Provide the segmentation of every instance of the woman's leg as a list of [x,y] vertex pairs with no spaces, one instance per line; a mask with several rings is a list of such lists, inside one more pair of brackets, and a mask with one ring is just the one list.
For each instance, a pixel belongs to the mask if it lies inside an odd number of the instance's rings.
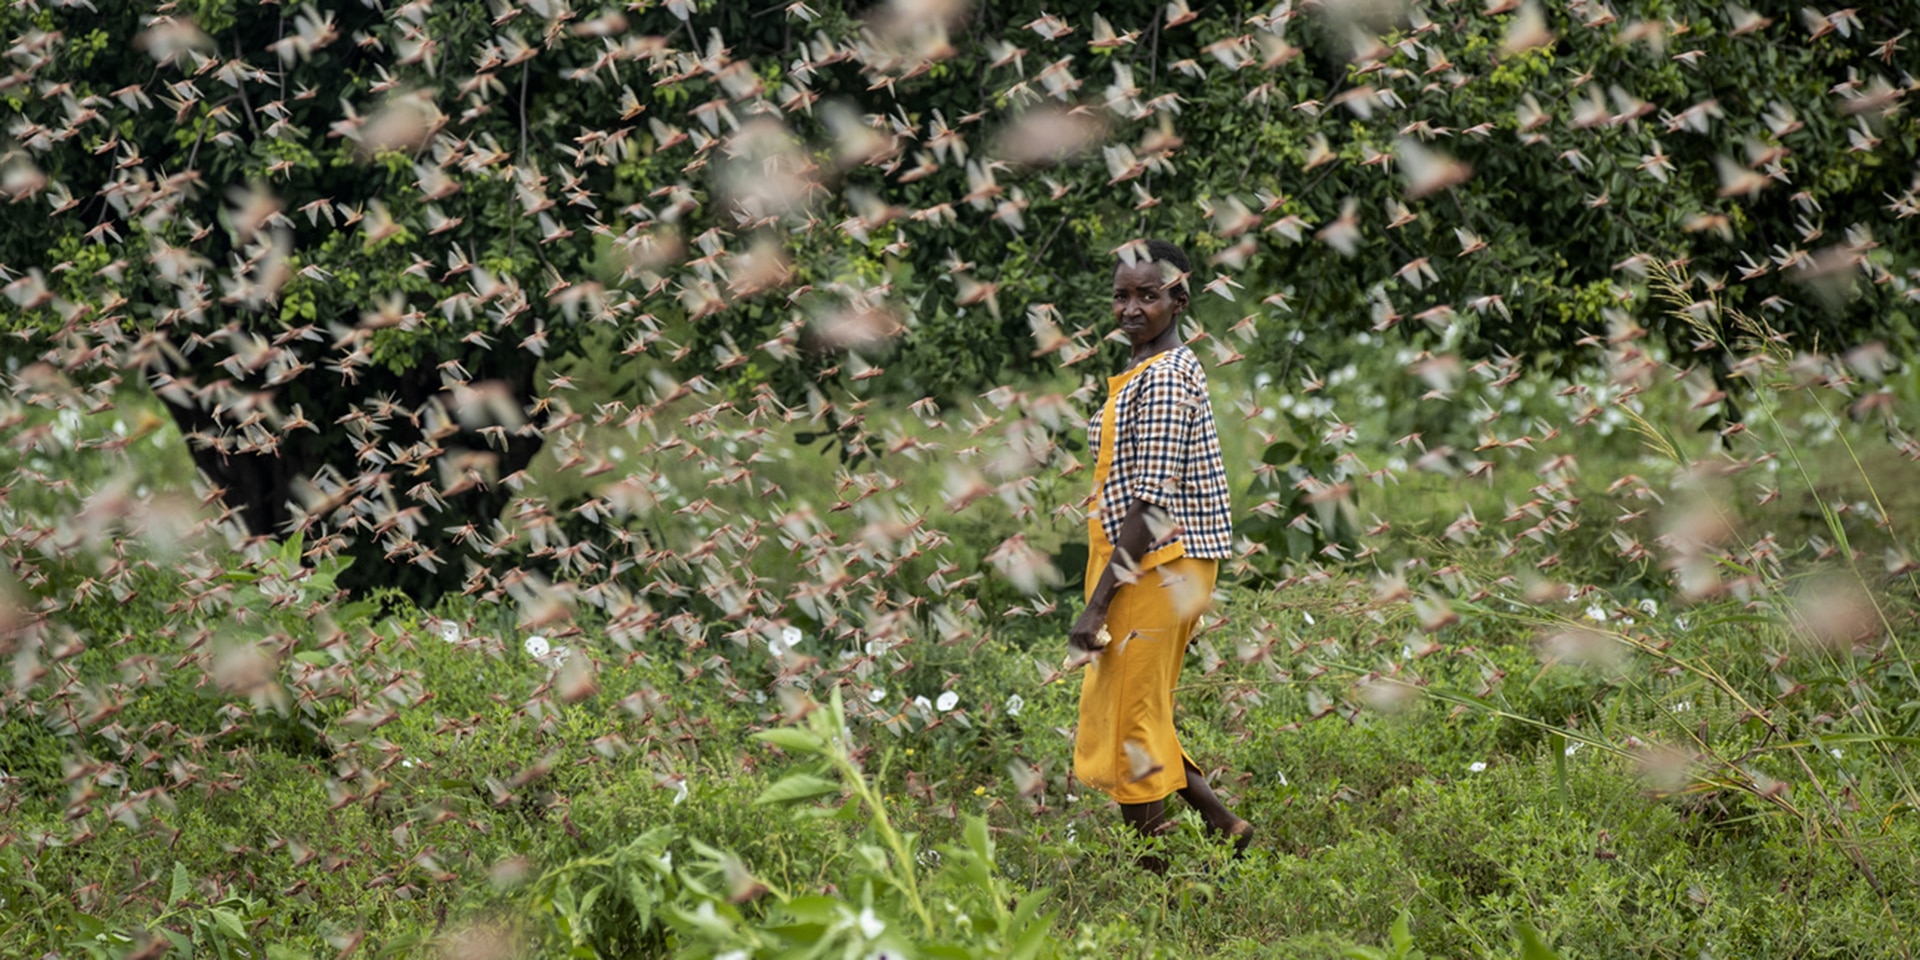
[[1211,789],[1204,776],[1190,761],[1183,757],[1186,774],[1186,786],[1179,790],[1180,796],[1200,813],[1208,826],[1217,832],[1224,833],[1230,831],[1240,820],[1228,810]]
[[[1184,785],[1177,792],[1198,812],[1212,831],[1235,839],[1236,851],[1244,851],[1251,838],[1251,825],[1230,812],[1212,790],[1204,775],[1182,751]],[[1177,562],[1187,599],[1179,605],[1182,618],[1179,634],[1179,643],[1183,652],[1190,641],[1200,615],[1209,604],[1219,568],[1216,561],[1183,558]]]
[[1236,852],[1244,850],[1251,838],[1251,825],[1231,813],[1213,791],[1200,770],[1183,757],[1187,779],[1185,788],[1179,791],[1182,798],[1198,811],[1211,829],[1219,834],[1234,837],[1236,841]]
[[1153,801],[1148,803],[1130,804],[1122,803],[1120,807],[1123,821],[1145,836],[1152,836],[1164,825],[1165,801]]
[[[1120,807],[1123,821],[1140,833],[1142,837],[1150,840],[1162,832],[1166,825],[1164,799],[1146,803],[1130,804],[1122,803]],[[1156,874],[1164,874],[1169,866],[1163,857],[1151,854],[1140,858],[1142,868]]]

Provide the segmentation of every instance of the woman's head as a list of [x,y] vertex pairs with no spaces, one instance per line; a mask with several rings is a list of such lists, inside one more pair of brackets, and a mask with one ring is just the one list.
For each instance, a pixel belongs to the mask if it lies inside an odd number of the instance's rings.
[[1188,307],[1189,295],[1186,277],[1191,268],[1186,254],[1177,246],[1165,240],[1151,239],[1144,243],[1144,255],[1136,255],[1132,263],[1122,259],[1116,267],[1113,279],[1113,316],[1135,346],[1152,342],[1165,334]]

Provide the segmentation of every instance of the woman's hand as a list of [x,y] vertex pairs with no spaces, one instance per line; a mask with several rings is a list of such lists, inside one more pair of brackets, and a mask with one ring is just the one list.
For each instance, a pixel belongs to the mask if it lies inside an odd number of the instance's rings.
[[1108,611],[1104,604],[1089,604],[1070,629],[1068,636],[1069,651],[1081,653],[1097,653],[1104,645],[1100,636],[1104,629]]

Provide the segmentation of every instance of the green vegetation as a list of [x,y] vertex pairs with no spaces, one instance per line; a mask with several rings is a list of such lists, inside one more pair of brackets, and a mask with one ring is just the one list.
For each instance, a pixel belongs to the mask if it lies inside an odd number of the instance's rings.
[[[307,4],[21,0],[0,6],[0,194],[0,761],[0,957],[639,957],[1909,957],[1920,904],[1920,711],[1915,327],[1914,3],[1835,10],[1711,2],[1251,3],[1040,3],[516,0]],[[1101,307],[1113,258],[1150,233],[1193,253],[1196,311],[1183,332],[1207,365],[1236,507],[1236,546],[1178,692],[1183,742],[1259,834],[1239,861],[1189,818],[1151,849],[1070,776],[1078,677],[1058,668],[1084,565],[1085,421],[1116,355]]]
[[[24,1],[0,10],[9,56],[4,190],[16,211],[0,241],[13,330],[44,342],[3,341],[20,361],[114,319],[117,376],[174,383],[163,409],[198,440],[189,451],[253,533],[279,536],[308,521],[309,478],[360,481],[367,443],[443,451],[493,477],[513,476],[567,429],[486,435],[473,417],[283,430],[284,422],[336,425],[370,395],[419,411],[458,383],[569,409],[537,374],[543,360],[618,350],[744,396],[761,383],[793,405],[815,390],[903,402],[973,393],[1112,351],[1085,328],[1114,248],[1145,234],[1192,246],[1209,329],[1249,324],[1202,352],[1292,369],[1343,365],[1350,347],[1341,337],[1291,339],[1294,328],[1345,334],[1412,323],[1460,327],[1466,358],[1565,350],[1623,310],[1649,259],[1691,265],[1701,286],[1809,341],[1913,348],[1915,118],[1903,105],[1920,7],[1908,1],[1836,10],[1689,0],[1625,5],[1443,2],[1211,3],[1170,27],[1165,3],[903,0],[877,4],[654,0],[594,6],[561,0],[315,4]],[[394,543],[354,538],[349,586],[398,585],[424,600],[464,588],[461,545],[432,523]],[[492,484],[443,496],[454,512],[491,519],[508,499]],[[857,430],[820,438],[848,458],[870,452]],[[269,443],[241,397],[268,390]],[[1685,331],[1661,324],[1653,332],[1682,352]]]

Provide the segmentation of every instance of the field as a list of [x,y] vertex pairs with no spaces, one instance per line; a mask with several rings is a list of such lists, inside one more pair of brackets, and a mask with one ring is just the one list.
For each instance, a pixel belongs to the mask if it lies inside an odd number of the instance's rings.
[[[1191,820],[1161,842],[1174,866],[1162,877],[1135,868],[1141,843],[1069,776],[1077,678],[1057,668],[1079,587],[1043,568],[1073,547],[1076,478],[1048,477],[952,511],[955,488],[992,399],[961,402],[913,430],[923,447],[844,464],[796,441],[792,423],[762,434],[757,480],[789,492],[761,502],[677,454],[700,430],[596,429],[586,447],[659,491],[634,518],[633,573],[593,593],[565,591],[560,574],[419,609],[396,591],[336,600],[336,559],[299,566],[303,545],[223,539],[182,466],[181,439],[129,392],[87,415],[50,385],[10,400],[12,629],[20,632],[7,703],[0,921],[10,955],[382,955],[867,955],[909,947],[926,956],[1903,956],[1916,903],[1912,572],[1899,537],[1912,467],[1880,420],[1848,418],[1828,381],[1770,366],[1736,441],[1706,430],[1686,380],[1651,371],[1631,399],[1584,411],[1623,383],[1619,344],[1554,374],[1462,371],[1432,421],[1500,409],[1481,474],[1465,453],[1440,468],[1390,434],[1402,416],[1381,385],[1419,381],[1420,359],[1361,346],[1309,393],[1218,369],[1215,402],[1224,423],[1244,416],[1284,444],[1317,445],[1336,423],[1353,488],[1345,549],[1234,563],[1179,689],[1183,741],[1259,835],[1247,859],[1232,862]],[[804,595],[808,537],[849,544],[843,581],[866,576],[879,588],[796,605],[780,629],[745,630],[752,606]],[[533,472],[521,505],[561,504],[576,479],[555,453]],[[870,534],[885,517],[952,538],[911,559]],[[757,529],[730,578],[697,558],[699,543]],[[1234,481],[1239,513],[1287,492],[1279,469]],[[584,389],[620,392],[614,368],[575,368]],[[1033,547],[1025,569],[993,559],[1016,531]],[[1230,429],[1229,463],[1259,462],[1250,433]],[[709,407],[691,397],[655,412],[656,427]],[[918,413],[869,418],[874,434],[909,430]],[[851,489],[875,491],[850,510],[827,506]],[[1884,384],[1910,406],[1913,381]]]

